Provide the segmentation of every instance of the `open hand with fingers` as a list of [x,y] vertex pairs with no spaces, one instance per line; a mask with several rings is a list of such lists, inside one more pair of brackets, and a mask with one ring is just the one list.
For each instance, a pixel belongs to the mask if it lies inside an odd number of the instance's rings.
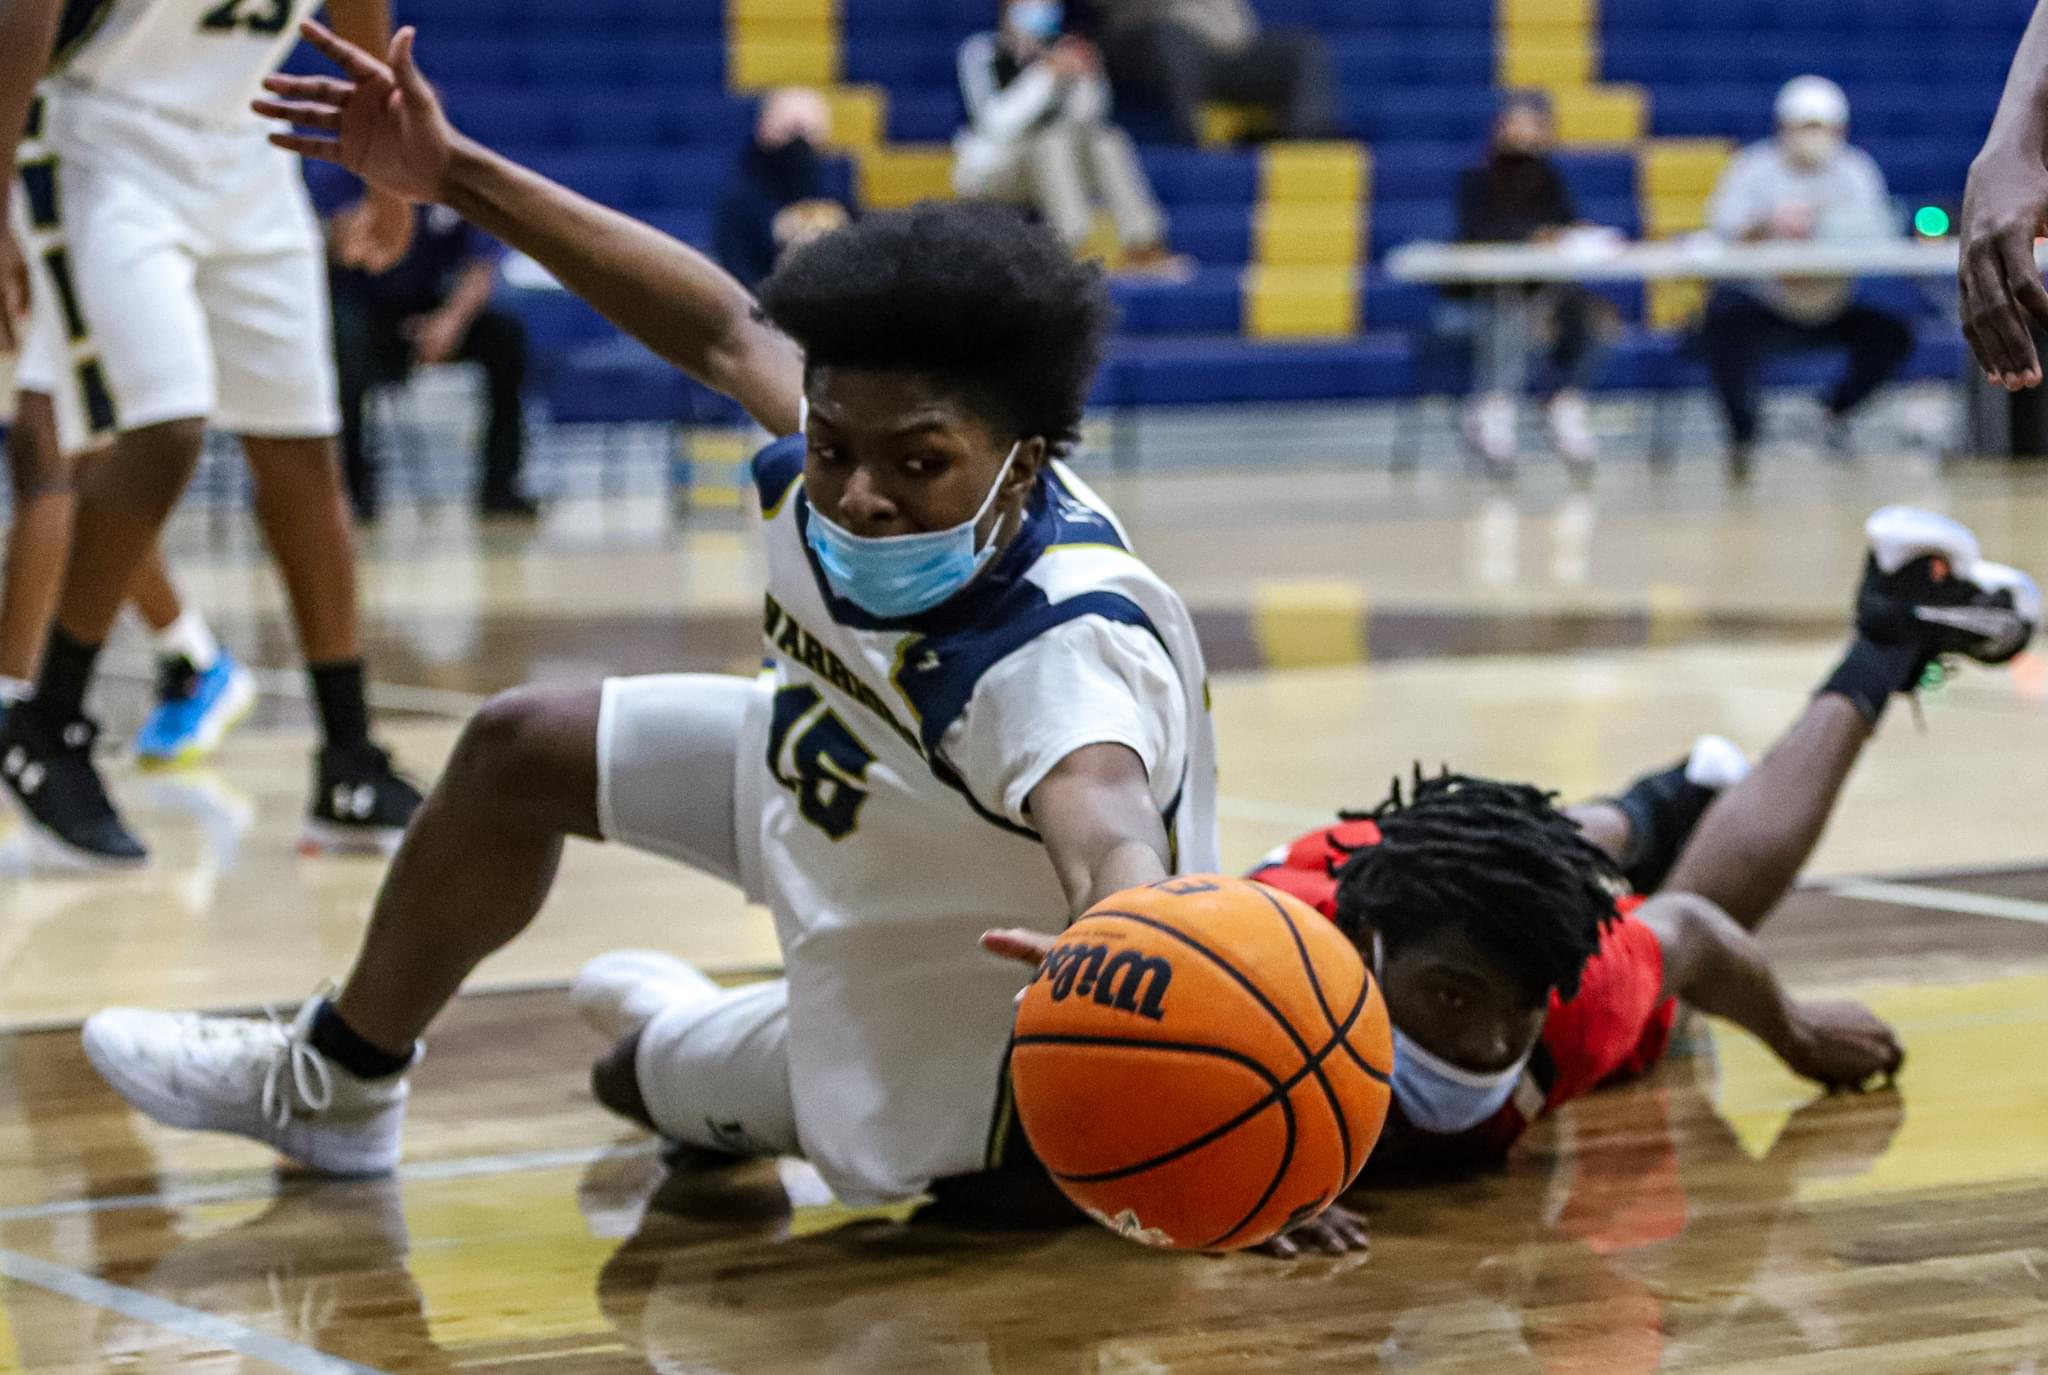
[[381,61],[313,20],[300,27],[306,41],[342,68],[345,79],[274,74],[263,84],[276,98],[253,101],[255,112],[319,133],[292,132],[271,134],[271,143],[299,154],[340,164],[383,193],[415,203],[442,200],[449,167],[463,140],[448,121],[437,97],[413,61],[414,28],[400,28]]
[[1971,165],[1961,217],[1961,261],[1959,277],[1963,329],[1974,355],[1990,381],[2012,390],[2039,385],[2043,370],[2031,335],[2034,324],[2048,325],[2048,296],[2033,251],[2048,212],[2048,166],[2037,156],[2002,154],[1987,148]]
[[1281,1259],[1292,1259],[1320,1254],[1327,1255],[1362,1254],[1371,1248],[1366,1216],[1338,1204],[1333,1204],[1320,1214],[1254,1248],[1257,1253]]

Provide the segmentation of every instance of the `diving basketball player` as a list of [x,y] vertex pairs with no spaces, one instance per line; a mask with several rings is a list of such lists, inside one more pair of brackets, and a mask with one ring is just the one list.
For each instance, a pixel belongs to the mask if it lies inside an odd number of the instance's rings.
[[[1697,750],[1682,768],[1645,778],[1616,799],[1562,810],[1539,788],[1459,775],[1416,780],[1411,792],[1280,848],[1250,876],[1298,896],[1336,921],[1376,968],[1396,1035],[1393,1107],[1367,1176],[1405,1165],[1442,1169],[1496,1164],[1535,1120],[1602,1085],[1646,1074],[1666,1052],[1680,1001],[1732,1021],[1761,1039],[1795,1073],[1831,1089],[1855,1089],[1898,1070],[1904,1052],[1890,1029],[1856,1003],[1794,998],[1781,986],[1753,934],[1788,892],[1821,835],[1847,778],[1893,696],[1912,692],[1943,655],[2002,665],[2027,646],[2041,619],[2040,591],[2024,573],[1981,559],[1975,536],[1948,518],[1895,506],[1873,515],[1851,647],[1788,732],[1754,770],[1737,779],[1725,745]],[[990,932],[990,949],[1037,962],[1052,944],[1038,933]],[[1337,1209],[1299,1233],[1289,1245],[1332,1245],[1351,1220]],[[665,997],[645,969],[630,989],[642,1011]],[[1615,898],[1625,879],[1649,898]]]
[[[287,586],[323,729],[306,842],[330,849],[390,849],[420,798],[368,737],[350,533],[333,440],[338,428],[321,243],[293,158],[270,145],[246,103],[293,43],[292,23],[311,0],[15,0],[17,10],[40,7],[42,72],[16,52],[0,75],[0,111],[23,110],[0,134],[3,153],[25,132],[46,147],[21,167],[20,218],[36,242],[51,326],[31,332],[16,381],[24,392],[52,398],[59,451],[69,459],[111,432],[114,448],[85,474],[62,591],[31,698],[9,713],[0,734],[0,782],[43,846],[86,866],[139,864],[147,852],[115,812],[91,757],[96,728],[83,711],[101,645],[196,465],[207,420],[240,433],[255,482],[257,514]],[[410,233],[409,207],[389,196],[376,198],[341,246],[357,260],[386,267],[402,253]],[[378,43],[389,30],[385,0],[333,0],[337,25]],[[196,679],[181,686],[195,702],[208,686]],[[0,266],[21,256],[10,232]]]
[[306,1003],[290,1026],[124,1010],[96,1014],[83,1034],[92,1063],[130,1102],[164,1123],[249,1135],[327,1172],[381,1172],[394,1166],[417,1039],[477,962],[523,930],[548,894],[566,836],[617,840],[725,878],[771,906],[787,978],[698,1000],[643,1038],[657,1116],[674,1136],[721,1149],[804,1153],[844,1202],[865,1205],[915,1196],[934,1179],[978,1170],[1004,1110],[1006,1040],[1022,971],[985,958],[973,938],[992,921],[1052,932],[1107,893],[1218,864],[1212,739],[1201,654],[1186,607],[1130,550],[1117,520],[1058,459],[1075,440],[1109,310],[1099,271],[1074,261],[1055,235],[996,206],[938,206],[867,218],[798,250],[753,298],[701,254],[489,152],[450,128],[402,30],[383,61],[308,24],[349,79],[274,78],[260,110],[330,136],[279,136],[281,146],[338,160],[386,192],[444,204],[547,266],[563,283],[682,369],[739,400],[776,439],[753,461],[768,554],[763,678],[681,675],[521,689],[494,699],[471,722],[398,852],[347,985]]

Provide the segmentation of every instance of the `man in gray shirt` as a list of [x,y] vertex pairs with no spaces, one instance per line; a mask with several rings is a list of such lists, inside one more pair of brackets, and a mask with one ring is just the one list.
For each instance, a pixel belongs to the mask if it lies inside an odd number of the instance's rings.
[[[1837,347],[1848,354],[1848,369],[1825,397],[1829,450],[1841,454],[1848,450],[1848,415],[1900,369],[1913,348],[1912,328],[1902,317],[1853,300],[1853,281],[1834,278],[1748,284],[1718,288],[1709,301],[1701,335],[1712,379],[1728,419],[1731,477],[1746,481],[1758,425],[1758,372],[1770,352]],[[1708,205],[1708,224],[1715,234],[1732,241],[1815,238],[1833,240],[1887,236],[1895,232],[1883,176],[1868,154],[1846,142],[1848,103],[1839,87],[1822,77],[1803,75],[1785,84],[1776,100],[1777,135],[1744,150],[1725,170]]]
[[1114,84],[1133,91],[1165,113],[1176,141],[1191,147],[1200,141],[1202,104],[1213,99],[1268,107],[1277,133],[1286,138],[1326,138],[1336,134],[1335,83],[1329,54],[1317,33],[1291,30],[1263,31],[1248,0],[1096,0],[1093,7]]

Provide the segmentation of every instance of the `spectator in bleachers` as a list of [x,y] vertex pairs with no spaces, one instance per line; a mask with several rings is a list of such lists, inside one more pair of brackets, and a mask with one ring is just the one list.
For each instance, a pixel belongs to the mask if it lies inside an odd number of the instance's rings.
[[[1517,399],[1528,386],[1527,368],[1539,339],[1548,339],[1547,358],[1558,384],[1546,407],[1553,445],[1574,470],[1584,470],[1597,456],[1583,389],[1597,370],[1602,352],[1596,297],[1580,286],[1561,284],[1528,287],[1517,310],[1503,312],[1492,295],[1465,293],[1446,302],[1441,326],[1448,332],[1471,332],[1474,345],[1474,395],[1465,419],[1465,434],[1473,449],[1497,472],[1515,459]],[[1549,101],[1538,91],[1510,93],[1497,117],[1486,159],[1461,175],[1458,198],[1458,236],[1463,242],[1512,243],[1555,240],[1579,221],[1575,202],[1552,155],[1555,133]]]
[[741,152],[735,173],[717,207],[714,226],[714,254],[722,266],[751,290],[770,274],[783,253],[846,223],[854,210],[827,187],[819,155],[831,136],[831,110],[823,94],[806,88],[783,88],[770,93],[761,103],[754,134]]
[[[1710,296],[1701,332],[1709,369],[1728,422],[1730,476],[1746,480],[1759,423],[1758,374],[1765,357],[1776,351],[1830,348],[1846,351],[1849,366],[1825,398],[1827,447],[1836,455],[1848,454],[1850,414],[1904,366],[1915,340],[1907,319],[1854,299],[1854,282],[1840,277],[1732,285],[1719,288]],[[1725,170],[1708,205],[1708,223],[1714,234],[1732,241],[1847,239],[1889,236],[1896,232],[1883,175],[1870,155],[1846,141],[1850,107],[1841,88],[1823,77],[1801,75],[1785,84],[1775,102],[1776,136],[1747,147]]]
[[[376,458],[364,419],[370,390],[405,382],[415,367],[454,362],[476,362],[485,376],[487,405],[477,502],[483,516],[533,519],[538,507],[520,489],[525,453],[523,398],[529,356],[524,325],[516,315],[489,307],[505,250],[495,241],[445,207],[416,205],[413,236],[407,256],[391,271],[373,276],[333,261],[329,269],[342,426],[342,455],[352,504],[359,521],[374,522],[381,506]],[[315,204],[328,219],[330,244],[346,235],[361,198],[361,182],[331,164],[305,162]]]
[[1299,139],[1328,138],[1336,133],[1336,83],[1330,53],[1318,34],[1301,30],[1263,30],[1249,0],[1093,0],[1115,86],[1135,92],[1163,111],[1175,141],[1190,147],[1200,143],[1203,103],[1222,100],[1265,108],[1279,137]]
[[1030,204],[1077,252],[1089,240],[1096,203],[1106,206],[1114,222],[1124,270],[1155,275],[1185,275],[1189,265],[1166,248],[1166,221],[1129,136],[1109,118],[1110,94],[1096,49],[1087,39],[1061,33],[1063,14],[1059,0],[1005,0],[998,29],[969,37],[958,53],[959,78],[969,122],[955,139],[954,185],[961,197]]

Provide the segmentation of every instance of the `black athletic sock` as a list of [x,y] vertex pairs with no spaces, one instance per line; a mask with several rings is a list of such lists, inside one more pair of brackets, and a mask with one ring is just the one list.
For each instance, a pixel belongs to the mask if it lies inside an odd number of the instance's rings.
[[365,694],[363,665],[360,659],[322,665],[307,665],[307,671],[314,694],[326,746],[330,748],[344,748],[368,743],[369,723]]
[[1624,793],[1605,800],[1620,810],[1629,821],[1629,838],[1617,863],[1636,892],[1648,895],[1659,888],[1717,793],[1687,778],[1689,758],[1665,770],[1639,778]]
[[358,1079],[371,1080],[385,1078],[409,1068],[413,1059],[413,1050],[409,1048],[403,1053],[389,1052],[368,1041],[347,1024],[330,1002],[323,999],[311,1025],[308,1040],[314,1049]]
[[84,699],[91,682],[101,645],[81,642],[53,623],[41,668],[31,700],[32,710],[41,718],[56,722],[68,722],[82,715]]
[[1922,646],[1881,644],[1859,637],[1816,695],[1837,694],[1850,700],[1873,727],[1878,723],[1891,696],[1917,687],[1925,665],[1926,651]]

